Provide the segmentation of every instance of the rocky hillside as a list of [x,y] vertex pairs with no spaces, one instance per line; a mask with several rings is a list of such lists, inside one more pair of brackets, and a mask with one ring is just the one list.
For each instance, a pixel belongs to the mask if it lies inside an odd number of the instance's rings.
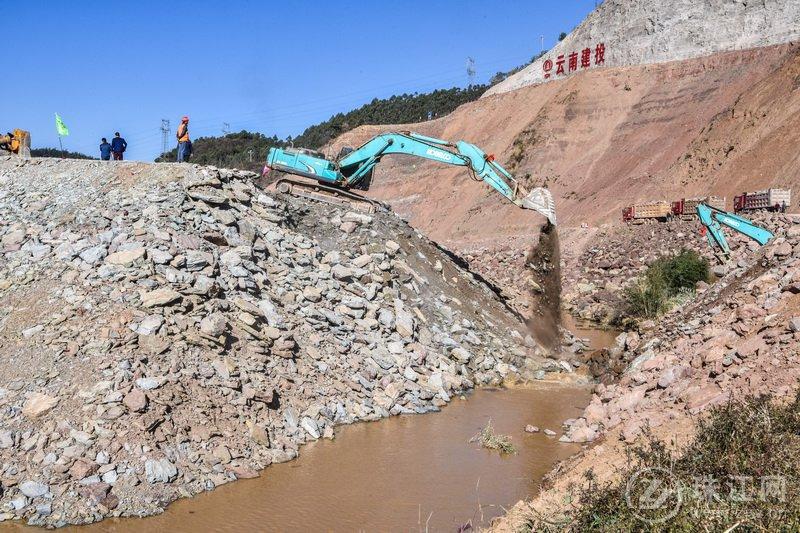
[[[757,243],[735,232],[725,231],[732,253],[731,261],[720,263],[714,255],[715,251],[701,234],[702,225],[696,220],[676,220],[667,223],[655,222],[638,225],[605,225],[595,231],[588,246],[579,254],[565,254],[563,272],[564,290],[562,294],[565,310],[582,319],[602,324],[613,323],[624,309],[623,295],[624,289],[646,271],[647,267],[659,258],[672,255],[681,250],[693,250],[710,262],[712,275],[717,278],[723,277],[733,268],[750,264],[759,248]],[[784,215],[777,213],[760,212],[751,214],[750,218],[760,225],[774,232],[779,231],[785,220]],[[496,281],[501,284],[506,284],[501,280]]]
[[0,159],[0,444],[0,521],[22,517],[32,524],[59,525],[94,521],[106,516],[158,513],[168,502],[244,477],[258,476],[259,468],[295,457],[302,442],[334,435],[335,425],[405,413],[422,413],[442,407],[453,395],[479,384],[498,383],[519,373],[563,368],[554,361],[543,362],[543,352],[526,335],[524,326],[489,287],[389,211],[368,215],[268,194],[255,187],[250,173],[189,165],[4,159]]
[[627,364],[621,379],[612,384],[598,386],[583,416],[567,422],[566,440],[598,443],[561,467],[551,480],[551,488],[529,503],[521,503],[496,527],[496,531],[517,531],[523,525],[551,519],[565,509],[565,502],[578,501],[573,497],[584,486],[587,472],[591,470],[598,485],[615,478],[627,462],[631,446],[642,442],[647,432],[671,446],[684,446],[690,442],[698,418],[732,398],[742,399],[749,395],[769,394],[778,399],[795,394],[800,373],[800,216],[777,215],[770,222],[778,234],[774,242],[731,265],[719,281],[702,292],[699,297],[642,331],[621,334],[610,351]]
[[[800,39],[800,0],[768,0],[755,2],[722,0],[703,2],[691,0],[672,0],[666,3],[649,0],[604,0],[583,22],[537,61],[487,91],[485,96],[507,92],[533,84],[556,80],[590,68],[630,66],[680,60],[706,56],[725,51],[741,50],[791,42]],[[590,50],[584,62],[583,50]],[[570,65],[570,55],[574,53],[574,63]],[[559,62],[564,69],[559,72]]]

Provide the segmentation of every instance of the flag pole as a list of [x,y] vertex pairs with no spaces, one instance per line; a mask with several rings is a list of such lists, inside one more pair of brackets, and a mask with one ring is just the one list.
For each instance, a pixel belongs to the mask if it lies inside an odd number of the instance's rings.
[[59,141],[60,150],[62,153],[63,155],[64,149],[63,151],[62,136],[60,135],[58,135]]

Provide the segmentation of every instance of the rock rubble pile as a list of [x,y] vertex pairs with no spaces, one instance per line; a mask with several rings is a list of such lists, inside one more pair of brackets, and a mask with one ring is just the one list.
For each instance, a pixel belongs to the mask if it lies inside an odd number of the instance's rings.
[[778,234],[770,244],[718,269],[721,278],[711,286],[703,288],[695,300],[673,311],[641,333],[633,331],[621,334],[611,349],[613,359],[627,362],[622,377],[614,384],[599,384],[583,417],[569,421],[566,439],[576,442],[588,442],[603,434],[613,433],[626,442],[633,442],[644,431],[673,426],[735,396],[740,397],[770,393],[778,397],[794,393],[800,378],[799,349],[800,333],[800,216],[771,214],[757,217]]
[[0,520],[25,518],[30,524],[55,525],[92,522],[107,516],[137,516],[160,512],[166,504],[240,478],[252,477],[269,464],[293,459],[303,441],[333,437],[335,425],[435,410],[469,388],[544,369],[542,350],[527,336],[525,327],[492,290],[388,211],[366,214],[278,195],[257,189],[251,173],[190,165],[0,159],[0,505]]

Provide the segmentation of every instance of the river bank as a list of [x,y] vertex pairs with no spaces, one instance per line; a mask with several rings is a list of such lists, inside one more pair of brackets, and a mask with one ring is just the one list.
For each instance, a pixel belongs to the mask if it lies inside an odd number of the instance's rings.
[[[337,428],[335,440],[312,441],[303,446],[298,457],[290,462],[266,468],[258,479],[244,480],[170,505],[162,515],[140,519],[111,519],[92,525],[62,530],[66,532],[189,531],[308,531],[312,530],[349,531],[359,530],[452,531],[468,523],[475,527],[485,527],[517,500],[537,493],[541,478],[557,463],[579,450],[580,445],[558,442],[561,422],[580,413],[589,396],[589,389],[555,384],[538,384],[535,388],[479,389],[456,399],[438,413],[421,416],[400,416],[366,424],[356,424]],[[497,431],[511,436],[517,453],[504,455],[480,447],[469,440],[490,421]],[[526,423],[557,431],[555,436],[523,431]],[[23,527],[0,527],[0,531],[30,531]]]

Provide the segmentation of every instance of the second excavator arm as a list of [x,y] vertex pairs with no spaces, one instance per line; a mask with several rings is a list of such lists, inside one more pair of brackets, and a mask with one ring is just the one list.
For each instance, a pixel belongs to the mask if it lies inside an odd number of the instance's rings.
[[719,247],[725,258],[730,258],[730,249],[722,229],[723,225],[737,231],[763,245],[767,244],[775,235],[745,218],[716,208],[704,203],[699,203],[696,208],[698,216],[701,222],[707,229],[707,237],[710,245]]

